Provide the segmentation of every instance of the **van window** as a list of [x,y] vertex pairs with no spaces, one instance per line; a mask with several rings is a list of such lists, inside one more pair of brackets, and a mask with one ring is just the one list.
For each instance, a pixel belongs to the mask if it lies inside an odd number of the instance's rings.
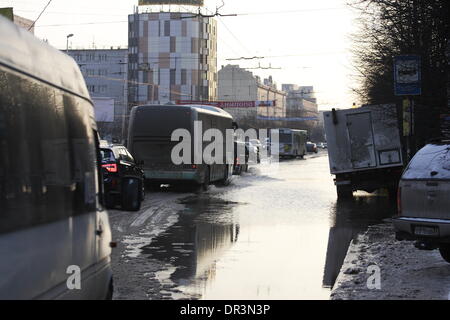
[[10,232],[67,218],[73,215],[85,212],[91,208],[90,193],[85,189],[95,187],[95,176],[91,176],[95,171],[95,161],[91,154],[95,154],[86,127],[82,125],[86,116],[83,107],[84,100],[78,102],[63,91],[29,78],[23,75],[0,68],[0,233]]
[[[428,145],[418,152],[409,165],[403,176],[404,179],[450,179],[450,145],[433,145]],[[436,174],[432,175],[430,174],[434,171]]]

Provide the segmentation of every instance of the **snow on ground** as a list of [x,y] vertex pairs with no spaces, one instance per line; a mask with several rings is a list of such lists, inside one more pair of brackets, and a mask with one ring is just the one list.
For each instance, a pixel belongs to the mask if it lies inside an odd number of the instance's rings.
[[[391,222],[386,224],[370,227],[368,231],[351,244],[339,276],[332,292],[331,299],[338,300],[448,300],[450,293],[450,264],[443,260],[438,251],[420,251],[415,248],[413,242],[399,242],[395,240],[395,235]],[[376,278],[371,277],[375,274],[368,272],[372,272],[379,267],[381,278],[381,288],[369,289],[368,284],[372,287],[376,287]]]

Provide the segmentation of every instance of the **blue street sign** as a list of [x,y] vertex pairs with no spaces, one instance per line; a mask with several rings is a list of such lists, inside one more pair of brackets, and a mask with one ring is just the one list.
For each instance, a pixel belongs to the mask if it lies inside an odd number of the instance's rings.
[[395,95],[400,96],[405,96],[422,95],[421,83],[422,79],[421,70],[421,60],[420,56],[416,55],[402,55],[394,58],[394,69],[395,91]]

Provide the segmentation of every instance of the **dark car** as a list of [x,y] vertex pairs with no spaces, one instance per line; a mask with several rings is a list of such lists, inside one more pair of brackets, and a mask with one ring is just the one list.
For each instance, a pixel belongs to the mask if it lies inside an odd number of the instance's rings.
[[135,161],[133,157],[125,147],[121,145],[108,145],[103,143],[101,146],[103,177],[105,193],[105,205],[109,208],[113,208],[119,205],[126,211],[138,211],[144,198],[144,172]]
[[308,142],[307,145],[307,152],[312,153],[318,153],[318,149],[317,144],[310,142]]

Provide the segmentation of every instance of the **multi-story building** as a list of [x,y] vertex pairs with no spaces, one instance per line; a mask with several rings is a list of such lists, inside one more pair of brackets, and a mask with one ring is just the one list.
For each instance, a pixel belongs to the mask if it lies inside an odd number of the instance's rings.
[[258,122],[258,117],[281,118],[286,117],[286,93],[277,89],[276,85],[270,77],[261,81],[260,77],[253,75],[253,73],[241,68],[237,65],[228,65],[223,67],[218,73],[219,83],[219,101],[275,101],[275,105],[270,107],[264,106],[259,107],[257,106],[249,108],[230,108],[226,110],[233,115],[234,119],[251,127],[268,127],[267,123]]
[[211,101],[217,100],[217,24],[215,18],[201,17],[191,13],[136,13],[129,16],[129,100],[130,104],[138,105],[155,103],[164,104],[178,100]]
[[94,104],[97,122],[102,139],[110,141],[116,140],[121,141],[125,140],[126,136],[127,116],[127,87],[128,53],[128,49],[91,49],[69,50],[68,54],[73,57],[78,64],[82,73]]
[[292,96],[299,99],[303,99],[311,102],[315,104],[317,104],[317,99],[315,95],[314,87],[312,86],[301,86],[294,84],[283,84],[282,86],[282,90],[288,93]]

